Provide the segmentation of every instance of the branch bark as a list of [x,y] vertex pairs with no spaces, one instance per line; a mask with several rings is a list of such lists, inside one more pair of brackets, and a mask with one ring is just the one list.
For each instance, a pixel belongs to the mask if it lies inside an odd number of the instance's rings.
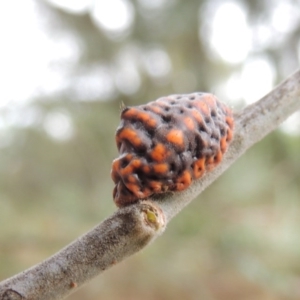
[[74,291],[83,284],[111,266],[140,250],[162,233],[167,223],[210,184],[215,180],[248,149],[273,130],[294,112],[300,109],[300,71],[297,71],[263,98],[235,115],[235,123],[234,138],[220,165],[212,171],[193,183],[188,189],[182,192],[170,193],[120,209],[114,214],[96,227],[53,256],[41,263],[0,283],[0,300],[21,299],[62,299]]
[[42,299],[44,300],[57,299],[61,299],[69,294],[84,283],[108,268],[144,247],[162,232],[165,227],[165,221],[163,213],[159,207],[151,202],[145,201],[136,205],[123,208],[118,210],[117,212],[90,231],[63,249],[53,256],[37,265],[23,272],[0,283],[0,300]]

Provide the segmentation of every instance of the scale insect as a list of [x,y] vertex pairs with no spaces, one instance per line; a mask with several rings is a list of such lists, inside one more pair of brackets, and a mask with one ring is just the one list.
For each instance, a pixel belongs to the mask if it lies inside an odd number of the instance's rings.
[[114,203],[120,207],[131,204],[155,194],[163,193],[169,191],[181,191],[185,189],[196,179],[200,178],[207,171],[211,170],[220,163],[229,143],[232,139],[234,123],[232,112],[226,105],[218,101],[214,95],[207,93],[191,93],[193,94],[173,95],[162,97],[145,105],[126,107],[121,111],[121,121],[116,133],[116,143],[120,156],[113,161],[111,175],[115,185],[113,192]]

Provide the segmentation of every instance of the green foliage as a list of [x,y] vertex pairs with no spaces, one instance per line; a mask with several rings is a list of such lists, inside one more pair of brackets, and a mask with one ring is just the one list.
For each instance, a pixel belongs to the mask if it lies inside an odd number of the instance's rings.
[[[8,142],[0,147],[0,279],[4,279],[46,258],[102,220],[115,210],[111,193],[113,185],[110,175],[111,162],[117,155],[114,134],[119,122],[120,104],[132,105],[141,104],[167,94],[197,90],[214,92],[220,81],[225,80],[233,72],[240,69],[243,65],[229,65],[210,55],[205,41],[199,38],[199,27],[204,31],[207,21],[203,16],[199,25],[198,12],[206,7],[204,1],[170,1],[170,5],[157,10],[148,11],[135,1],[136,19],[130,34],[118,40],[112,39],[94,25],[87,14],[77,15],[64,12],[42,2],[38,4],[48,23],[48,34],[53,36],[65,33],[75,37],[82,51],[79,61],[68,70],[69,82],[66,88],[53,94],[42,94],[33,98],[28,107],[39,112],[34,124],[29,126],[10,126],[1,133],[2,139],[7,138]],[[226,173],[178,216],[171,223],[163,236],[144,251],[110,270],[68,299],[221,299],[299,299],[300,245],[299,241],[300,211],[300,183],[299,136],[290,136],[277,131],[251,149]],[[112,95],[89,99],[89,86],[79,85],[78,78],[99,64],[107,66],[110,73],[118,69],[118,56],[123,51],[138,58],[157,45],[168,54],[172,64],[170,75],[155,78],[150,76],[138,61],[138,70],[141,81],[139,89],[134,93],[126,93],[115,86]],[[274,48],[270,46],[262,50],[275,65],[278,80],[292,71],[296,60],[297,29],[286,34],[286,38]],[[58,112],[67,115],[71,121],[73,133],[70,138],[62,139],[53,138],[45,128],[45,121],[50,114]],[[250,24],[255,24],[270,11],[269,1],[242,1],[247,9]],[[83,100],[78,98],[78,90],[86,93]],[[2,111],[0,117],[5,118],[6,111]]]

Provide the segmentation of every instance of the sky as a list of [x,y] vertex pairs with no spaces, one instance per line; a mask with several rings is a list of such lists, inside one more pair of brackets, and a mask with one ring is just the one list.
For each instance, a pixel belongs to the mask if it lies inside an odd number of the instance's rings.
[[[11,0],[0,2],[0,35],[2,39],[0,62],[0,78],[2,83],[0,91],[0,130],[10,126],[29,126],[34,124],[34,120],[42,117],[37,109],[29,105],[37,95],[49,95],[57,93],[72,84],[68,79],[68,73],[71,67],[77,63],[83,52],[75,36],[62,34],[54,39],[49,35],[44,17],[35,0]],[[271,90],[276,82],[276,71],[266,56],[255,53],[274,43],[298,25],[300,18],[300,13],[290,1],[273,0],[272,11],[269,18],[250,29],[245,8],[241,6],[241,2],[227,1],[208,1],[205,7],[198,11],[199,19],[205,16],[208,21],[203,32],[199,26],[199,39],[207,41],[208,46],[207,50],[212,59],[220,60],[232,65],[245,64],[224,81],[212,88],[219,95],[223,95],[233,105],[242,99],[247,104],[253,103]],[[87,98],[113,98],[116,89],[127,95],[135,94],[141,85],[137,66],[135,49],[129,47],[119,54],[117,61],[118,70],[112,75],[104,64],[87,71],[82,77],[76,79],[76,86],[81,87],[74,91],[78,101],[83,101]],[[54,6],[74,14],[89,13],[95,25],[111,39],[118,39],[127,35],[135,20],[135,12],[134,7],[129,0],[43,0]],[[152,78],[161,80],[172,72],[172,62],[167,52],[160,46],[148,50],[140,59],[144,69]],[[47,134],[58,140],[70,139],[73,133],[72,121],[67,112],[58,111],[44,117],[44,128]],[[300,134],[300,116],[298,112],[281,127],[287,134]],[[138,0],[139,5],[147,10],[157,10],[166,5],[171,5],[175,0]]]

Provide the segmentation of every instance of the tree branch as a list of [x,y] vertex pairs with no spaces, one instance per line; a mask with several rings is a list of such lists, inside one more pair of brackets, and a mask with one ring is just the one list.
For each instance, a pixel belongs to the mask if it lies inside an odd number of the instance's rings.
[[247,150],[276,128],[293,113],[300,109],[300,69],[275,88],[268,94],[258,101],[246,107],[240,112],[235,114],[235,120],[234,137],[227,152],[226,152],[220,165],[195,182],[190,188],[182,192],[164,196],[159,202],[160,206],[163,210],[166,216],[167,222],[179,212],[193,199],[198,195],[213,182]]
[[120,209],[113,215],[83,236],[45,261],[25,271],[0,283],[0,300],[19,299],[61,299],[69,294],[81,285],[116,263],[142,249],[160,234],[162,233],[167,223],[210,184],[215,180],[236,160],[248,149],[274,129],[294,112],[300,109],[300,70],[291,76],[259,101],[247,107],[235,116],[234,138],[220,165],[195,182],[184,192],[170,193]]
[[42,299],[44,300],[55,299],[60,299],[65,297],[81,285],[87,281],[113,265],[143,248],[163,231],[165,227],[165,222],[163,213],[158,206],[150,202],[144,201],[135,205],[119,209],[117,212],[90,231],[48,259],[37,265],[23,272],[0,283],[0,300]]

